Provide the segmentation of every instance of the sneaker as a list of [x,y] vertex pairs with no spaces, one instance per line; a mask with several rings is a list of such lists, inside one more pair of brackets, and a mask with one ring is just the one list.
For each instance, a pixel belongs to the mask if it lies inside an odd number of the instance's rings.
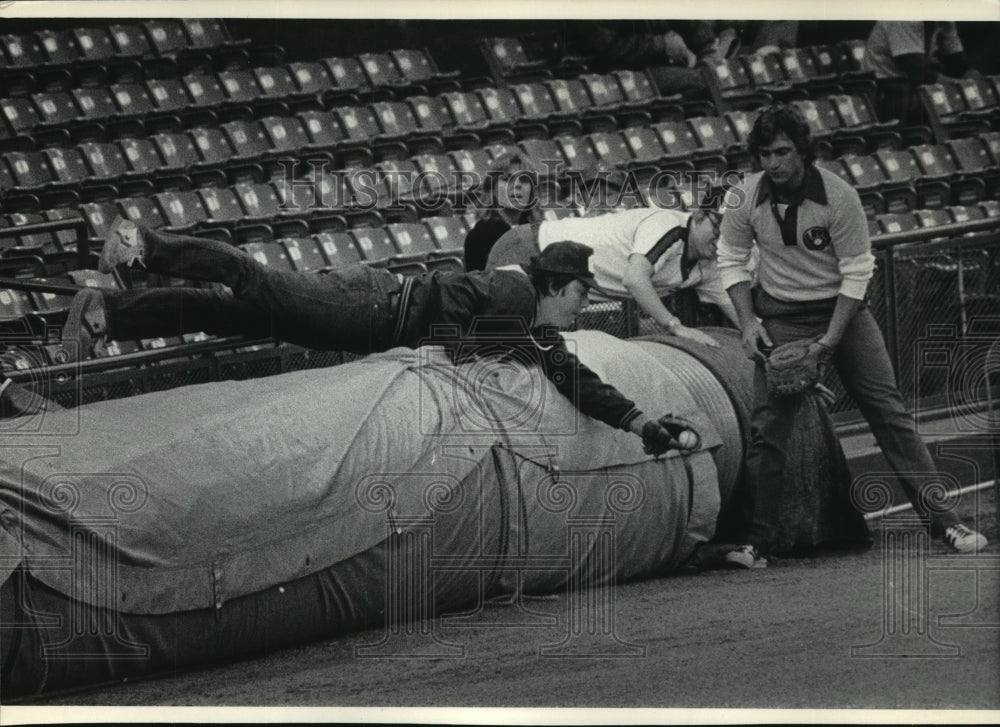
[[987,544],[987,539],[981,534],[968,528],[962,524],[957,524],[946,529],[944,537],[945,542],[955,550],[962,553],[971,553],[984,549]]
[[725,554],[724,560],[728,565],[728,567],[750,569],[763,568],[767,568],[767,562],[765,558],[760,556],[756,548],[751,545],[742,545],[737,547]]
[[100,272],[110,273],[119,265],[123,264],[128,266],[137,261],[140,265],[144,264],[143,258],[145,250],[142,230],[134,221],[118,216],[109,225],[105,238],[105,242],[101,252],[98,268]]
[[78,343],[78,347],[63,346],[55,359],[60,363],[71,363],[89,356],[99,356],[105,352],[105,342],[107,334],[107,315],[104,305],[104,295],[100,290],[93,288],[83,288],[77,292],[71,303],[62,335],[63,341],[74,341]]

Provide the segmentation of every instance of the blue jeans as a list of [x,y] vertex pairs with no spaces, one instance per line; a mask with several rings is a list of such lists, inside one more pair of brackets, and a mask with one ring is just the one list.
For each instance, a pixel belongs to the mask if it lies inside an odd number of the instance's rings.
[[349,351],[364,354],[391,348],[394,321],[390,298],[402,288],[394,273],[361,265],[350,265],[324,273],[283,271],[262,264],[240,249],[221,242],[148,230],[145,234],[145,267],[151,271],[193,280],[222,283],[231,291],[174,287],[111,291],[105,294],[111,339],[121,339],[171,336],[200,331],[222,336],[237,335],[275,338],[313,349]]
[[[921,517],[930,519],[932,535],[940,536],[946,528],[959,522],[953,511],[927,513],[919,497],[921,487],[936,479],[937,468],[900,394],[882,334],[868,307],[864,306],[855,315],[834,353],[832,362],[847,391],[857,403],[896,478]],[[755,370],[754,391],[754,409],[751,422],[751,445],[747,457],[746,497],[743,520],[746,530],[745,541],[766,553],[771,537],[767,513],[777,511],[776,494],[766,484],[780,481],[787,459],[786,443],[794,423],[794,399],[772,397],[768,394],[764,366],[758,362]],[[767,316],[759,312],[773,344],[778,346],[793,340],[822,335],[827,329],[829,314]]]

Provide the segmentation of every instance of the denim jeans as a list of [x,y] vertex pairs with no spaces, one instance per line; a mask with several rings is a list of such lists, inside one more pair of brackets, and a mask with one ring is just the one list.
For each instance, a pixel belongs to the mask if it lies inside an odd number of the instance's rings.
[[[930,520],[932,536],[940,536],[946,528],[959,522],[953,511],[928,512],[920,498],[921,487],[936,480],[937,468],[900,394],[882,334],[868,307],[864,306],[855,315],[834,352],[832,363],[848,392],[858,405],[897,480],[920,516]],[[779,495],[768,489],[768,482],[780,482],[788,456],[785,444],[794,425],[795,399],[773,397],[768,394],[764,366],[758,362],[755,372],[750,451],[747,456],[747,475],[743,523],[747,529],[745,541],[766,552],[771,539],[768,513],[776,511],[780,504],[773,499]],[[764,325],[775,347],[796,339],[818,336],[826,332],[829,319],[828,315],[762,316]]]
[[361,265],[350,265],[324,273],[283,271],[262,264],[240,249],[221,242],[148,230],[144,231],[145,249],[144,263],[147,270],[193,280],[222,283],[231,291],[174,287],[112,291],[105,294],[111,339],[119,339],[171,336],[200,331],[221,336],[237,335],[271,337],[314,349],[347,351],[364,354],[391,348],[393,324],[390,297],[402,287],[394,273]]

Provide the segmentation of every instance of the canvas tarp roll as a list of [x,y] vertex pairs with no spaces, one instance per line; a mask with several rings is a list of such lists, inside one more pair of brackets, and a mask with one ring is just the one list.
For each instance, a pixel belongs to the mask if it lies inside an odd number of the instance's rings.
[[[120,610],[139,613],[162,613],[207,607],[323,568],[372,546],[383,538],[387,517],[426,515],[426,497],[443,496],[449,486],[465,481],[474,469],[492,467],[485,459],[496,442],[546,469],[593,472],[648,462],[638,438],[582,415],[533,368],[512,364],[449,366],[436,350],[399,350],[347,365],[249,381],[213,383],[95,404],[47,416],[80,416],[80,434],[53,442],[42,437],[22,437],[11,457],[0,460],[0,501],[6,533],[24,547],[20,555],[27,569],[56,590],[70,594],[74,570],[34,566],[67,557],[69,527],[106,521],[114,535]],[[668,410],[698,422],[706,451],[721,442],[683,384],[638,347],[599,333],[573,334],[579,355],[653,416]],[[393,506],[386,511],[366,499],[380,496],[379,482],[391,484]],[[702,482],[700,496],[717,499],[717,489],[712,477]],[[471,403],[494,416],[493,422],[470,414]],[[524,422],[525,401],[534,407]],[[669,488],[665,473],[656,488]],[[675,521],[673,529],[686,529],[686,523]]]

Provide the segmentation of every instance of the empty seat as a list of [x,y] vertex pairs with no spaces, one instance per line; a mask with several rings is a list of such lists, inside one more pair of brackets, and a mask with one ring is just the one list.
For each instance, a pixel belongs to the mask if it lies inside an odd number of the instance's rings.
[[211,18],[189,18],[180,20],[189,41],[190,47],[210,49],[231,44],[232,40],[222,20]]
[[407,85],[407,81],[390,56],[383,53],[361,53],[357,57],[367,77],[369,85],[376,88]]
[[319,93],[335,85],[328,71],[322,64],[314,62],[289,63],[287,67],[295,83],[297,90],[302,93]]
[[299,114],[309,141],[310,146],[318,148],[331,148],[348,138],[343,128],[337,115],[330,111],[306,111]]
[[254,77],[264,97],[275,98],[282,98],[294,95],[298,91],[289,71],[282,67],[260,67],[253,69]]
[[281,203],[273,187],[267,184],[251,184],[242,182],[236,184],[233,188],[245,211],[248,218],[253,219],[268,219],[281,213]]
[[80,210],[87,222],[90,236],[94,238],[103,240],[106,235],[106,231],[108,226],[118,213],[116,209],[112,204],[105,202],[91,202],[80,205]]
[[150,139],[122,139],[118,144],[122,150],[130,171],[139,174],[152,174],[163,167],[163,161],[158,154],[156,146]]
[[462,251],[464,245],[464,241],[468,230],[461,217],[451,216],[436,216],[424,219],[424,224],[427,228],[437,247],[442,250]]
[[682,122],[666,121],[655,124],[652,128],[656,131],[663,146],[671,156],[687,156],[699,151],[698,141],[690,127]]
[[269,137],[265,132],[260,123],[246,120],[237,120],[221,124],[220,128],[226,139],[234,157],[238,159],[244,159],[258,157],[272,151]]
[[42,65],[48,62],[48,58],[41,44],[36,37],[29,35],[22,36],[18,35],[5,35],[0,37],[0,41],[6,54],[8,63],[13,67],[29,67]]
[[551,165],[543,168],[539,172],[544,176],[552,176],[568,170],[583,170],[597,166],[599,158],[588,137],[566,136],[559,136],[554,139],[565,162],[565,167],[559,168]]
[[625,137],[622,133],[597,132],[588,136],[598,161],[608,166],[616,168],[624,168],[630,165],[634,160]]
[[385,228],[374,228],[368,227],[353,230],[349,233],[353,239],[365,261],[374,262],[385,260],[400,253]]
[[125,84],[115,84],[108,87],[121,115],[127,116],[148,114],[155,109],[154,103],[147,89],[137,83],[129,83]]
[[214,222],[230,222],[243,219],[245,213],[234,191],[230,189],[205,188],[196,190],[209,219]]
[[279,269],[292,270],[294,269],[288,257],[285,247],[277,242],[255,242],[241,246],[241,249],[260,263],[267,266]]
[[355,91],[370,88],[371,85],[359,60],[355,58],[328,58],[321,61],[326,68],[333,82],[332,86],[337,89]]
[[50,63],[55,64],[69,64],[81,58],[81,54],[73,36],[68,30],[44,30],[34,33],[44,49]]
[[621,135],[628,147],[629,151],[635,162],[643,164],[655,164],[668,155],[668,153],[656,131],[651,128],[633,127],[622,131]]
[[75,103],[72,95],[68,92],[34,93],[32,99],[39,113],[39,118],[43,123],[54,124],[65,124],[79,118],[81,114]]
[[153,197],[157,204],[168,227],[185,227],[199,222],[203,222],[208,218],[199,196],[193,192],[163,192],[157,194]]
[[336,267],[359,262],[361,258],[360,254],[349,233],[345,232],[319,232],[312,236],[319,245],[325,256],[330,267]]
[[189,134],[198,152],[201,161],[214,164],[222,164],[240,155],[230,144],[229,137],[221,128],[209,127],[199,127],[190,130]]
[[387,226],[387,230],[397,249],[404,255],[426,254],[438,249],[430,232],[423,223],[392,223]]
[[181,22],[176,20],[162,19],[154,19],[143,23],[146,33],[157,53],[161,55],[171,55],[188,47],[188,38]]
[[31,129],[40,124],[43,119],[29,98],[2,98],[0,102],[0,110],[15,134]]
[[110,37],[115,47],[117,55],[128,57],[153,55],[153,49],[141,26],[133,24],[111,24],[109,28]]
[[316,271],[328,266],[328,262],[317,242],[308,236],[300,238],[283,238],[277,242],[284,247],[287,258],[295,271]]
[[184,134],[162,133],[153,135],[150,138],[163,160],[164,167],[168,169],[183,169],[202,161],[193,138]]
[[876,219],[885,234],[890,234],[912,231],[919,228],[917,220],[912,212],[901,212],[899,213],[889,213],[878,215]]
[[228,97],[219,79],[214,75],[202,73],[184,75],[181,80],[195,106],[216,106],[226,102]]
[[89,142],[78,145],[80,150],[88,164],[91,171],[94,176],[101,179],[106,179],[124,176],[130,170],[121,149],[113,144]]
[[114,57],[118,51],[107,32],[101,28],[79,28],[72,31],[82,58],[89,60],[103,61]]
[[621,105],[627,101],[624,92],[615,76],[611,75],[589,74],[584,74],[579,77],[591,97],[595,106],[602,107],[612,107]]
[[40,152],[8,152],[4,157],[8,165],[13,178],[18,187],[35,187],[47,184],[53,181],[52,171],[47,163],[45,155]]
[[180,79],[149,79],[145,84],[158,111],[177,111],[186,109],[193,103]]
[[75,89],[71,92],[83,118],[90,119],[103,119],[110,118],[118,114],[118,108],[108,88],[82,88]]
[[223,71],[217,74],[229,101],[239,103],[251,103],[262,96],[262,91],[254,75],[248,70],[239,71]]
[[268,140],[272,151],[296,151],[310,144],[310,139],[306,132],[300,119],[296,117],[268,117],[260,121],[260,125]]
[[166,226],[167,222],[164,218],[161,210],[152,198],[138,196],[119,199],[117,205],[123,217],[134,220],[153,229]]

